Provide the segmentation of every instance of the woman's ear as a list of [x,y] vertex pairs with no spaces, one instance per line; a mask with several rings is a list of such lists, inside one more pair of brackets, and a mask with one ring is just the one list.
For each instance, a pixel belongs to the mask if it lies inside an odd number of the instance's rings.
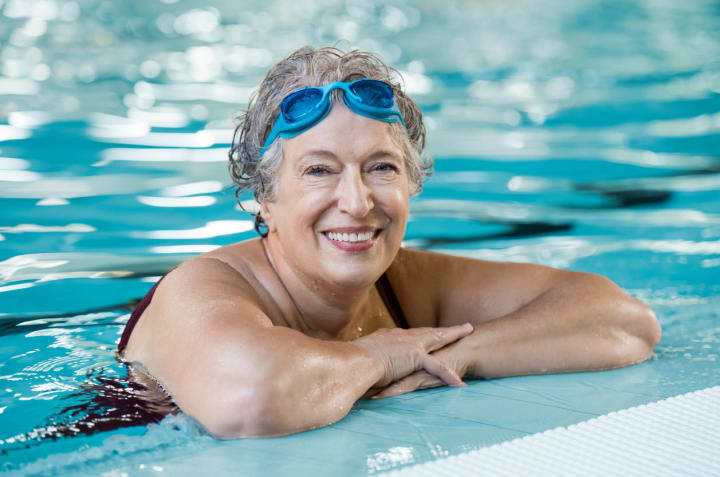
[[268,232],[274,232],[275,228],[272,213],[270,212],[270,208],[267,201],[265,200],[260,203],[260,208],[259,212],[268,229]]

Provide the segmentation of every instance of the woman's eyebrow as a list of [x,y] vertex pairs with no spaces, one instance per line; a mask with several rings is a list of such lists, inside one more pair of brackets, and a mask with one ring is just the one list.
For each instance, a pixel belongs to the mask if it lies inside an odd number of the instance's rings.
[[385,157],[390,157],[399,160],[401,159],[401,154],[394,150],[390,149],[381,149],[374,151],[366,157],[368,160],[380,158]]
[[298,162],[299,163],[312,158],[319,158],[336,159],[336,155],[332,152],[328,150],[320,149],[312,149],[302,153]]
[[[303,165],[306,161],[316,159],[322,159],[337,160],[337,155],[332,151],[324,149],[312,149],[302,153],[297,162],[298,165]],[[383,158],[392,158],[396,160],[401,160],[402,156],[399,152],[392,149],[377,149],[365,156],[364,160],[373,160]]]

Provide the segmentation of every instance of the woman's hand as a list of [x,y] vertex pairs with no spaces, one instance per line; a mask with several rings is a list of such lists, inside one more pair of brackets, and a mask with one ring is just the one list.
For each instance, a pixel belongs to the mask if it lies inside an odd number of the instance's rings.
[[[392,383],[383,389],[375,389],[376,393],[370,393],[365,396],[374,399],[386,398],[419,390],[443,386],[449,384],[424,370],[419,370]],[[442,364],[444,368],[450,369],[456,375],[461,378],[465,375],[470,364],[469,360],[465,358],[465,354],[462,349],[462,339],[437,350],[431,354],[433,358]]]
[[381,363],[384,370],[383,376],[371,387],[366,396],[372,395],[376,391],[405,378],[420,373],[431,377],[442,385],[461,386],[465,385],[454,368],[431,352],[443,349],[473,332],[473,326],[467,323],[462,325],[448,327],[403,329],[397,328],[386,328],[380,329],[368,335],[357,339],[351,342],[361,347]]

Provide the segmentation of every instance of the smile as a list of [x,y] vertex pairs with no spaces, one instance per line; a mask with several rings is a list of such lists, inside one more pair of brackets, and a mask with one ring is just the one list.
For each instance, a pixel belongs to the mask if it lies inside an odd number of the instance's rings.
[[372,248],[377,241],[377,237],[380,233],[382,229],[363,229],[356,231],[348,231],[342,230],[321,232],[325,236],[331,244],[344,251],[354,252],[363,251]]
[[366,241],[370,239],[374,236],[374,232],[370,231],[355,234],[357,233],[341,233],[327,232],[326,235],[332,240],[343,242],[347,242],[352,243],[362,242]]

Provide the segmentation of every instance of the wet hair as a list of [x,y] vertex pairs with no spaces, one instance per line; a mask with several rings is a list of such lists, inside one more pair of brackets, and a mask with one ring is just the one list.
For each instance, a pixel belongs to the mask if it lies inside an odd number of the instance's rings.
[[[278,116],[281,102],[289,93],[307,86],[320,86],[339,81],[345,82],[365,78],[383,81],[391,85],[394,91],[395,100],[408,129],[398,122],[390,124],[393,139],[403,152],[409,178],[411,196],[420,193],[424,181],[431,172],[433,163],[432,157],[424,153],[426,130],[422,120],[422,114],[417,104],[404,93],[400,83],[402,79],[400,73],[372,53],[356,50],[346,52],[334,47],[318,48],[304,47],[294,52],[271,68],[257,90],[251,95],[247,110],[238,117],[229,155],[229,169],[233,180],[237,186],[236,197],[246,190],[252,190],[256,202],[274,199],[276,192],[276,175],[282,159],[282,146],[283,138],[279,137],[261,158],[260,151]],[[259,212],[255,214],[255,230],[262,236],[267,235],[267,228]],[[341,90],[333,90],[332,95],[333,105],[340,99]]]

